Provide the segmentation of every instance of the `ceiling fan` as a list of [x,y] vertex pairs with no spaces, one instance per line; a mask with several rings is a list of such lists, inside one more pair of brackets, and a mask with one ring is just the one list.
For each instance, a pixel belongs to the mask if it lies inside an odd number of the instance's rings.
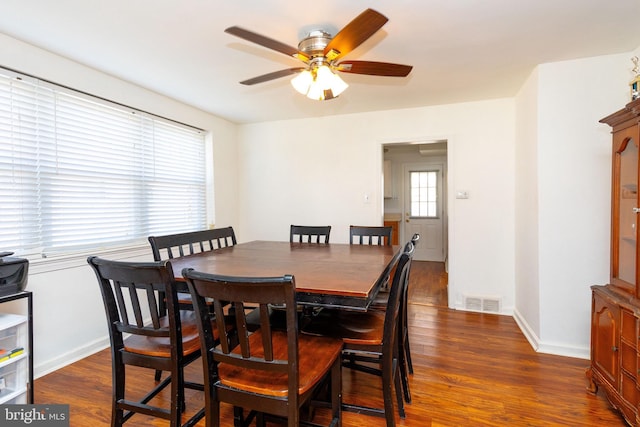
[[295,74],[291,82],[296,90],[312,99],[325,100],[335,98],[346,89],[347,85],[335,72],[339,72],[379,76],[406,77],[411,71],[413,66],[392,63],[369,61],[339,61],[346,55],[372,36],[388,21],[387,17],[372,9],[367,9],[350,22],[334,36],[322,30],[311,31],[307,37],[300,41],[296,48],[237,26],[228,27],[225,32],[300,60],[305,66],[285,69],[269,73],[239,82],[245,85],[252,85]]

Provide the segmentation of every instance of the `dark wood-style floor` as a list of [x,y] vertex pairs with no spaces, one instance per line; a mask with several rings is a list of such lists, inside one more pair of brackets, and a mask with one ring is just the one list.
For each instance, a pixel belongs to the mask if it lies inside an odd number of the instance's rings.
[[[415,372],[411,379],[412,404],[406,406],[407,416],[404,420],[397,419],[397,425],[417,427],[464,426],[624,426],[624,421],[610,406],[602,392],[595,395],[586,392],[585,368],[589,365],[586,360],[539,354],[533,350],[511,317],[451,310],[447,308],[446,295],[447,278],[441,263],[414,262],[411,273],[410,334]],[[110,421],[111,371],[109,351],[105,350],[34,381],[36,403],[62,403],[70,405],[70,426],[75,427],[108,426]],[[344,370],[344,401],[381,405],[379,378]],[[343,427],[376,427],[385,425],[384,419],[348,413],[344,413]],[[132,369],[129,373],[130,384],[140,395],[153,380],[153,374],[143,369]],[[168,422],[136,415],[127,424],[133,426],[166,426]],[[188,415],[204,404],[201,393],[188,391]],[[187,371],[188,378],[196,380],[201,374],[201,364],[197,360]],[[225,409],[227,415],[222,425],[232,426],[230,407]],[[325,415],[319,410],[316,421],[323,421]],[[197,426],[205,426],[202,420]]]

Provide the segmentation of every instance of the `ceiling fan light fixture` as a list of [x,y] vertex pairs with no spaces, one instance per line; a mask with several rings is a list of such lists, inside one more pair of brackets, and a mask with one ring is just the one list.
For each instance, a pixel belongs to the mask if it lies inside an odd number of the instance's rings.
[[329,66],[323,64],[301,72],[292,79],[291,83],[295,90],[313,100],[327,100],[335,98],[348,88],[348,84],[343,81],[338,74],[334,73]]
[[334,80],[334,74],[331,70],[327,65],[320,65],[316,70],[316,75],[315,82],[324,90],[328,90],[332,87]]
[[321,100],[325,100],[325,89],[323,89],[321,85],[315,80],[311,83],[308,93],[306,95],[309,99],[323,101]]
[[334,97],[338,96],[348,88],[348,84],[342,80],[340,76],[336,73],[334,73],[333,76],[333,80],[331,88]]
[[310,70],[304,70],[294,77],[291,81],[292,85],[296,91],[303,95],[307,95],[307,94],[314,78]]

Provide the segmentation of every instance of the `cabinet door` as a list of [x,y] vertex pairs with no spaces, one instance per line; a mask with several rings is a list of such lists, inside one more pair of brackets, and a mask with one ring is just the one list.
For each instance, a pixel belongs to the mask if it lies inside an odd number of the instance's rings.
[[619,383],[619,355],[620,327],[619,323],[620,315],[618,306],[609,303],[597,293],[593,293],[592,332],[591,342],[592,364],[605,379],[617,390]]
[[638,191],[638,148],[637,127],[633,126],[614,132],[613,151],[612,225],[612,238],[611,277],[612,283],[627,289],[635,294],[638,281],[637,258],[637,238],[638,234],[637,225]]
[[383,180],[384,198],[389,199],[394,198],[393,183],[392,166],[390,160],[383,160]]

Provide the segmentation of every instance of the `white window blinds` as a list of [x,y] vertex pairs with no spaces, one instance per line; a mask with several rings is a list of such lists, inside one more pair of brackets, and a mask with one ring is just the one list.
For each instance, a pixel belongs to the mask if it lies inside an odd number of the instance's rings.
[[7,250],[26,255],[40,253],[44,256],[55,253],[123,245],[139,242],[150,235],[196,230],[206,227],[206,192],[204,132],[31,78],[0,69],[0,251]]

